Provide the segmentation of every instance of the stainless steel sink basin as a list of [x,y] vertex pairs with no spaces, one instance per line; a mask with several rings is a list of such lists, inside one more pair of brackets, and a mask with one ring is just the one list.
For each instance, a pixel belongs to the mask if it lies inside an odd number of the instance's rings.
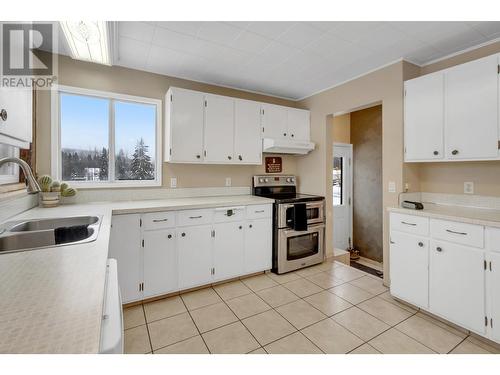
[[10,228],[10,232],[19,232],[34,231],[49,230],[64,227],[69,227],[85,225],[87,226],[95,224],[99,221],[99,217],[95,216],[80,216],[76,217],[61,218],[45,219],[40,219],[28,221],[21,222],[17,224]]
[[37,249],[90,242],[97,239],[101,221],[101,217],[95,216],[79,216],[75,217],[70,217],[30,220],[8,222],[0,227],[0,254]]

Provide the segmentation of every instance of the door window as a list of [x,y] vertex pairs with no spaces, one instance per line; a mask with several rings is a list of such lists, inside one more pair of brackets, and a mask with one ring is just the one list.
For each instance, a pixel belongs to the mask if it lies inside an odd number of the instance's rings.
[[339,156],[335,156],[333,166],[333,205],[338,206],[343,205],[343,196],[344,196],[343,192],[344,186],[343,182],[344,168],[343,157]]

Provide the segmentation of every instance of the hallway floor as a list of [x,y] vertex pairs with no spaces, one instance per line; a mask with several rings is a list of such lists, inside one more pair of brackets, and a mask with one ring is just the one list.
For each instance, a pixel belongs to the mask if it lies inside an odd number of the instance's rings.
[[379,278],[337,262],[326,263],[283,275],[268,273],[199,290],[128,308],[124,311],[125,353],[245,353],[268,354],[347,353],[351,354],[406,353],[457,353],[479,354],[500,353],[498,349],[393,299]]

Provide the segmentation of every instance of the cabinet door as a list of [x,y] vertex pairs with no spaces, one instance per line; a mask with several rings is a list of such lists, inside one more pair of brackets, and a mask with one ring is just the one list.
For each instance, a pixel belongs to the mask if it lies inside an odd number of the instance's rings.
[[425,238],[410,235],[399,232],[391,232],[390,239],[390,286],[391,294],[408,302],[423,308],[427,308],[429,303],[428,288],[429,241]]
[[430,311],[477,333],[485,334],[485,308],[484,251],[441,241],[431,241],[430,253],[429,284],[429,299]]
[[306,110],[289,108],[287,111],[287,137],[290,139],[304,141],[310,141],[310,112]]
[[228,223],[221,223],[214,226],[215,230],[214,253],[214,280],[222,280],[242,275],[243,271],[244,251],[244,222],[230,222]]
[[497,56],[495,55],[455,67],[447,71],[445,77],[445,111],[446,157],[453,159],[467,159],[498,157],[498,92],[497,88],[498,82],[498,67]]
[[287,108],[285,107],[267,104],[264,104],[262,109],[263,111],[262,117],[263,137],[267,138],[280,139],[287,139]]
[[490,336],[493,341],[500,342],[500,253],[494,253],[490,252],[488,256],[489,259],[487,275],[487,286],[488,290],[487,295],[487,301],[489,308],[489,324],[491,332]]
[[443,140],[444,126],[444,73],[437,73],[418,78],[405,82],[404,113],[404,131],[405,153],[405,161],[412,161],[436,159],[442,159],[444,156],[444,144]]
[[143,280],[143,260],[141,244],[140,214],[131,214],[129,215],[117,215],[112,217],[112,224],[110,236],[109,251],[108,257],[113,258],[117,260],[118,276],[123,303],[126,303],[142,299],[143,295],[140,286]]
[[234,151],[234,158],[237,163],[261,164],[262,160],[261,119],[261,103],[242,100],[235,100],[235,118]]
[[6,120],[0,119],[0,134],[13,138],[19,141],[28,142],[32,142],[32,89],[10,88],[0,88],[0,110],[4,110],[7,116]]
[[169,230],[145,231],[143,235],[144,245],[144,297],[146,298],[168,293],[177,290],[177,259],[175,229]]
[[265,219],[259,219],[250,221],[246,223],[245,233],[244,260],[244,272],[247,273],[258,272],[272,269],[272,221],[270,217]]
[[215,95],[206,95],[205,122],[205,156],[204,160],[210,162],[220,162],[224,163],[233,161],[234,151],[234,99]]
[[171,137],[171,154],[170,161],[179,162],[198,162],[202,161],[203,145],[204,104],[204,94],[192,91],[179,89],[172,89],[169,108],[170,113],[168,115],[170,126],[169,136]]
[[178,279],[179,289],[185,289],[209,283],[212,281],[212,256],[213,238],[211,237],[212,227],[208,226],[197,226],[181,228],[177,228],[176,234],[177,238],[178,268]]

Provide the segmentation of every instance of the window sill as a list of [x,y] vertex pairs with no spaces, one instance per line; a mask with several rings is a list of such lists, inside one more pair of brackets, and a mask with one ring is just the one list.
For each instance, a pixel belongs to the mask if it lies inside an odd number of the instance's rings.
[[73,181],[63,181],[72,187],[82,190],[90,189],[109,189],[132,188],[160,187],[162,186],[161,181],[152,181],[130,182],[115,182],[89,183],[85,183]]

